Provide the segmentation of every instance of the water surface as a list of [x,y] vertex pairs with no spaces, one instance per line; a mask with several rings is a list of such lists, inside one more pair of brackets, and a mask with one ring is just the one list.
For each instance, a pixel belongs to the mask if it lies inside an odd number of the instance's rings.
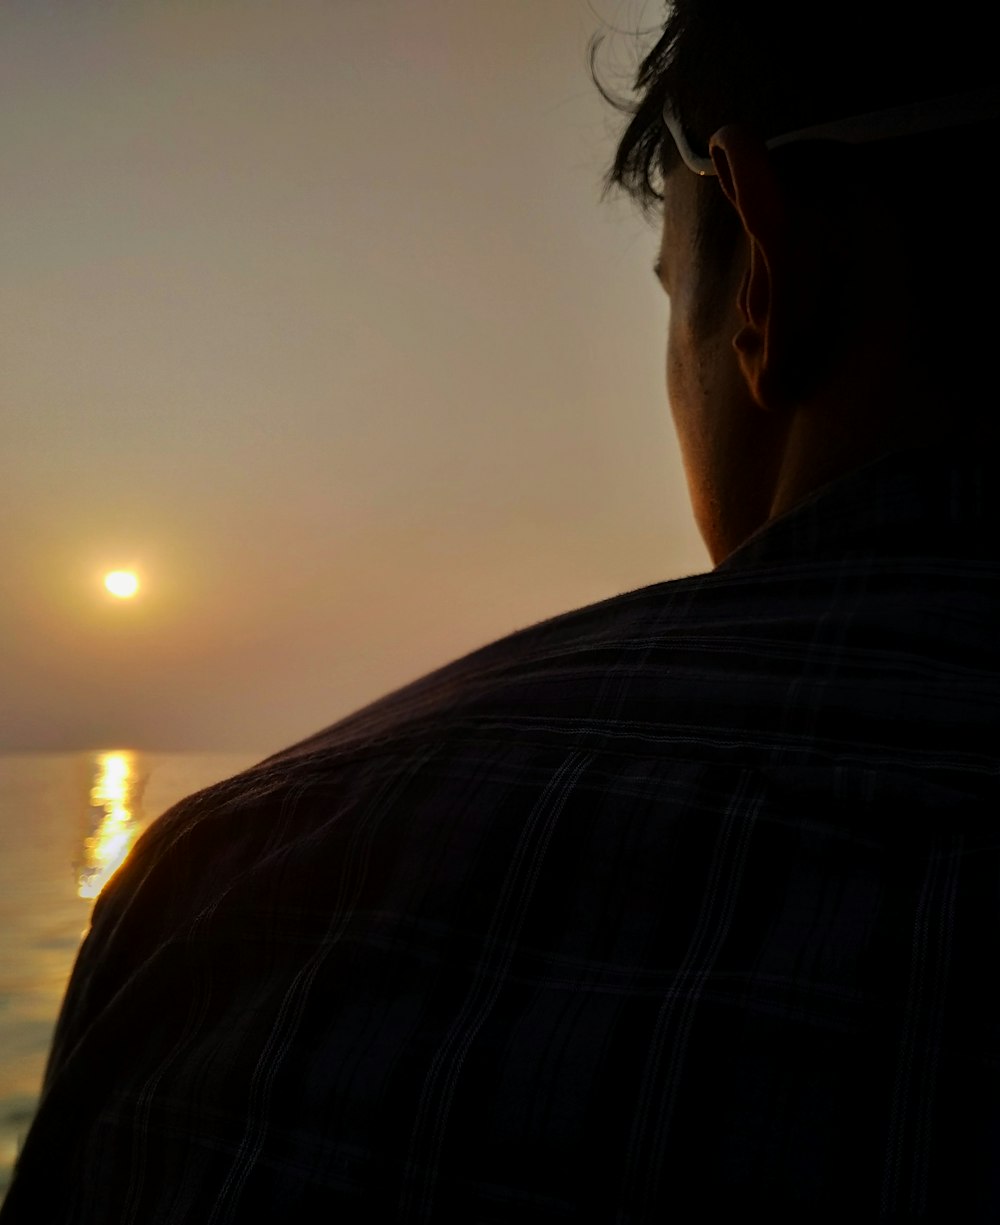
[[68,977],[97,893],[148,824],[180,798],[251,764],[259,754],[159,754],[110,749],[88,753],[0,755],[0,996],[0,1197],[7,1185],[18,1148],[33,1115],[51,1037]]

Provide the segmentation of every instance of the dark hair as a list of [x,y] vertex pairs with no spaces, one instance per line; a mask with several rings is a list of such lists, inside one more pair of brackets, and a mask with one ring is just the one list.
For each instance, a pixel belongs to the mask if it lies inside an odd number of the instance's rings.
[[[996,85],[991,10],[979,0],[952,0],[947,9],[913,0],[867,0],[863,8],[769,0],[672,0],[660,36],[641,62],[630,99],[618,96],[601,82],[596,66],[601,36],[591,41],[591,72],[603,97],[629,118],[605,181],[605,190],[622,189],[648,213],[662,198],[662,179],[677,163],[677,152],[661,118],[668,101],[695,149],[705,153],[710,135],[727,122],[750,125],[762,138],[858,114]],[[974,150],[995,125],[976,127],[858,147],[806,145],[788,146],[774,162],[793,194],[862,235],[875,217],[889,222],[905,256],[900,274],[910,299],[913,361],[937,381],[954,377],[952,354],[963,348],[965,360],[992,349],[992,322],[979,304],[984,273],[998,264],[995,213],[987,193],[969,184],[969,169],[982,163]],[[698,241],[704,274],[712,281],[723,274],[741,230],[715,179],[702,180]],[[844,268],[837,327],[849,327],[859,300]],[[860,262],[854,274],[866,275]]]
[[591,41],[591,72],[603,97],[630,118],[616,150],[605,186],[623,189],[646,210],[661,200],[660,181],[676,162],[676,151],[661,121],[664,104],[669,101],[693,144],[705,151],[710,134],[729,121],[750,124],[764,138],[786,131],[908,102],[936,98],[994,82],[993,39],[987,34],[989,6],[956,0],[942,16],[942,6],[894,0],[867,0],[863,13],[830,4],[789,3],[785,0],[672,0],[661,36],[643,59],[633,86],[638,101],[622,98],[601,84],[596,66],[601,35]]

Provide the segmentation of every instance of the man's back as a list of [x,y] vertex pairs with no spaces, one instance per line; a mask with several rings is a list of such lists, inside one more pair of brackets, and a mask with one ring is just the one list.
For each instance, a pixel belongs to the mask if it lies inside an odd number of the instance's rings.
[[1000,560],[1000,500],[976,455],[913,449],[853,472],[759,533],[710,574],[647,588],[532,628],[470,656],[238,778],[189,800],[156,824],[99,902],[58,1032],[46,1091],[3,1221],[321,1221],[641,1221],[738,1206],[824,1219],[997,1219],[1000,1187],[991,1137],[1000,1129],[1000,1026],[991,970],[996,962]]

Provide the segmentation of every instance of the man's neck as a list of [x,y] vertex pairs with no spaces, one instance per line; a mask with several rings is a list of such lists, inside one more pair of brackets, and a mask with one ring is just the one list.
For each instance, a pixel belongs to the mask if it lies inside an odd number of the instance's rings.
[[881,371],[872,373],[869,378],[852,380],[851,390],[828,390],[824,396],[795,410],[790,418],[771,505],[771,519],[789,511],[819,489],[889,452],[911,446],[927,445],[953,431],[955,420],[945,421],[938,399],[932,404],[926,392],[910,394],[898,385],[888,385]]

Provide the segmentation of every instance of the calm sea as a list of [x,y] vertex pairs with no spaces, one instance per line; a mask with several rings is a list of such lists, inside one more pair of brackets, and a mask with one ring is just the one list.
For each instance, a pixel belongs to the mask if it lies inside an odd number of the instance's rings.
[[147,824],[181,797],[251,765],[260,755],[162,754],[109,750],[85,753],[0,756],[0,1088],[0,1199],[9,1181],[11,1167],[34,1110],[51,1036],[66,983],[97,892]]

